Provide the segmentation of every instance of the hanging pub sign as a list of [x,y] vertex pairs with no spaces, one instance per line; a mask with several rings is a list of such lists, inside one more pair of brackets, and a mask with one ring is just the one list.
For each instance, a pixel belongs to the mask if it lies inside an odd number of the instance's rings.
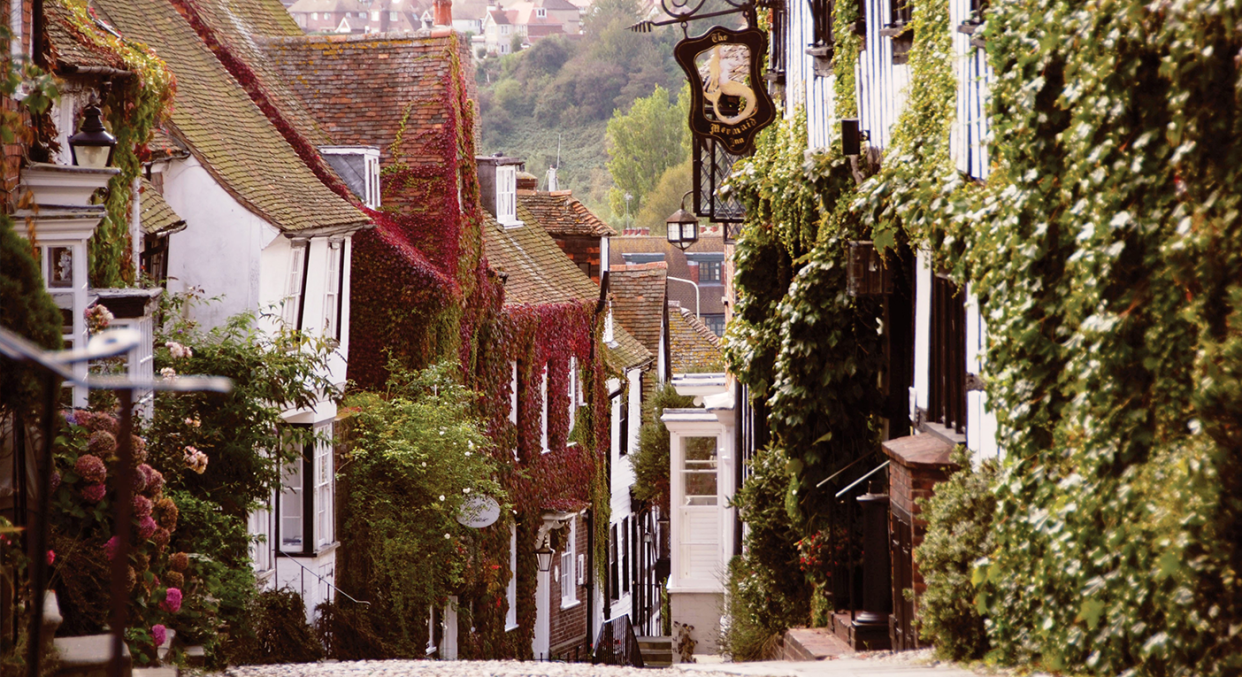
[[716,139],[732,155],[750,154],[756,134],[775,120],[776,111],[773,102],[763,85],[763,61],[767,48],[767,33],[755,28],[732,30],[717,26],[701,36],[681,40],[674,49],[674,56],[689,78],[691,95],[689,125],[696,137]]

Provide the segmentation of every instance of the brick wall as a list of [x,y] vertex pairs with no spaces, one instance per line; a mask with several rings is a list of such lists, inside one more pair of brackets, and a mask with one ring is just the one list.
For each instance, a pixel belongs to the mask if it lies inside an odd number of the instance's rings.
[[[923,434],[890,440],[883,443],[883,449],[892,462],[889,467],[890,533],[898,533],[899,521],[908,517],[911,527],[911,544],[914,549],[921,544],[926,534],[927,522],[921,517],[922,509],[917,500],[932,497],[936,483],[944,481],[956,466],[948,460],[955,445],[931,434]],[[917,596],[926,591],[926,584],[916,562],[910,560],[912,586]],[[904,555],[895,549],[891,554],[894,580],[898,579],[899,558]]]
[[556,243],[577,266],[582,269],[582,264],[589,266],[589,275],[594,283],[599,284],[601,254],[599,237],[553,235]]

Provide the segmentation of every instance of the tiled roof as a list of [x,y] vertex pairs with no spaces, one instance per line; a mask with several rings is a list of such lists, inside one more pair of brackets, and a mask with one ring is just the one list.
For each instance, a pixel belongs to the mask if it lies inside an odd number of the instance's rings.
[[615,236],[616,232],[586,208],[582,203],[572,196],[571,190],[547,192],[521,191],[517,193],[517,201],[526,207],[539,225],[552,235],[576,235],[600,237]]
[[44,4],[45,23],[51,60],[60,72],[72,72],[79,68],[111,68],[126,71],[126,65],[119,55],[98,46],[80,36],[77,29],[69,19],[69,11],[57,0]]
[[184,226],[185,222],[168,204],[160,192],[144,177],[141,181],[140,196],[140,216],[141,228],[145,234],[154,235]]
[[189,152],[185,144],[170,132],[162,127],[155,127],[152,131],[152,137],[147,145],[151,160],[158,160],[170,158],[188,156]]
[[192,6],[215,38],[223,43],[232,55],[244,62],[258,78],[262,87],[262,92],[283,117],[310,143],[316,146],[329,145],[333,141],[319,127],[316,121],[282,75],[274,71],[259,42],[270,38],[302,35],[302,30],[280,3],[275,0],[180,0]]
[[126,37],[146,43],[156,51],[177,77],[178,88],[171,118],[172,126],[216,180],[243,204],[275,226],[285,231],[362,225],[369,219],[322,183],[200,39],[194,29],[167,0],[96,0],[96,7],[102,9]]
[[666,284],[667,266],[662,262],[645,264],[616,266],[610,269],[609,274],[614,316],[626,330],[633,334],[644,347],[653,354],[659,354],[662,327],[666,301]]
[[[488,214],[484,224],[484,251],[491,268],[507,275],[504,285],[506,306],[535,305],[598,300],[599,289],[561,250],[552,238],[540,228],[531,223],[529,213],[519,204],[518,215],[525,225],[505,229]],[[635,367],[651,360],[651,355],[640,342],[623,329],[614,325],[614,342],[608,348],[608,360],[615,368]]]
[[[668,275],[675,278],[692,279],[685,252],[670,244],[664,236],[624,236],[611,238],[609,242],[610,267],[614,268],[625,263],[624,253],[663,254],[663,259],[668,265]],[[700,283],[698,298],[699,307],[698,312],[702,314],[724,314],[724,288],[722,283]],[[669,283],[668,295],[670,300],[678,301],[680,305],[693,311],[696,307],[696,296],[694,287],[685,283],[673,281]],[[690,253],[724,253],[723,239],[719,236],[704,235],[686,250]]]
[[516,12],[507,12],[501,9],[489,10],[489,14],[494,24],[502,25],[511,24],[510,17],[511,13],[516,18]]
[[689,310],[683,307],[670,307],[668,311],[670,340],[670,359],[673,373],[699,373],[724,371],[724,362],[720,339]]
[[[452,76],[454,39],[447,31],[424,36],[382,34],[361,36],[315,35],[266,40],[264,47],[272,68],[293,88],[326,133],[339,145],[359,145],[380,147],[382,168],[392,164],[391,147],[399,132],[404,130],[404,162],[412,167],[425,166],[444,171],[443,150],[429,147],[422,153],[411,150],[412,142],[436,134],[450,119],[449,93],[445,88]],[[470,65],[469,45],[463,39],[458,46],[457,62]],[[473,74],[465,74],[468,94],[475,99]]]

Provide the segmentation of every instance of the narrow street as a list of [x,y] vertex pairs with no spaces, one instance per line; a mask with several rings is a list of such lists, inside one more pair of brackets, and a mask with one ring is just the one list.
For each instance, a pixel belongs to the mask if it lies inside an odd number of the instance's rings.
[[[337,662],[239,667],[230,669],[225,674],[231,677],[357,677],[365,676],[392,677],[612,677],[652,676],[658,670],[573,663],[548,663],[505,661],[423,661],[394,660],[386,661]],[[931,664],[923,651],[901,655],[890,654],[812,661],[775,661],[740,663],[708,663],[680,664],[664,670],[673,677],[726,677],[731,674],[763,677],[967,677],[976,673],[960,668]]]

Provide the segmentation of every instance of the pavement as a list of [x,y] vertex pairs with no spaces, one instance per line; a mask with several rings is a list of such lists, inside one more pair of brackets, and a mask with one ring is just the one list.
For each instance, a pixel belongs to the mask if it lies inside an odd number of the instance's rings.
[[896,654],[861,658],[845,657],[813,661],[772,661],[737,663],[700,663],[674,665],[673,669],[685,672],[691,677],[702,677],[704,673],[712,674],[745,675],[762,677],[978,677],[976,672],[943,663],[938,664],[924,656],[906,657]]

